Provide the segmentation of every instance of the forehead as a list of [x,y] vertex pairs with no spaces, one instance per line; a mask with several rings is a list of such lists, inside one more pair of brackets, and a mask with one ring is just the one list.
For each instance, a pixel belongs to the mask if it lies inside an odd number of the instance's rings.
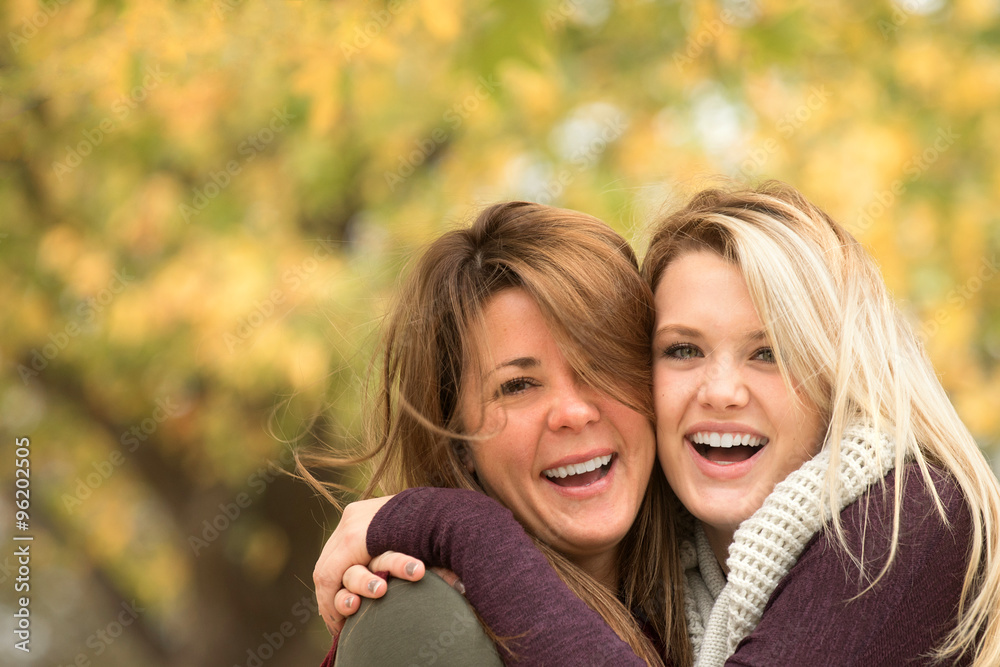
[[695,250],[682,253],[668,264],[662,274],[654,295],[658,328],[671,320],[678,318],[698,320],[713,328],[756,328],[760,326],[760,320],[754,307],[744,278],[737,265],[709,250]]
[[528,351],[550,344],[554,344],[554,338],[549,324],[535,300],[522,288],[508,288],[494,295],[488,299],[483,309],[481,327],[477,337],[475,351],[482,362],[489,367],[492,362],[504,361],[512,353]]

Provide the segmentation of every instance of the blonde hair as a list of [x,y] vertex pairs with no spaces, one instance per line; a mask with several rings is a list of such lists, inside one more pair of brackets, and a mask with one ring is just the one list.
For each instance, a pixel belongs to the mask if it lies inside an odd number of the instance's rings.
[[[651,370],[649,360],[653,315],[652,292],[639,274],[636,258],[628,243],[603,222],[583,213],[524,202],[507,202],[486,208],[469,228],[448,232],[434,241],[421,256],[402,289],[384,327],[374,410],[367,430],[368,453],[359,460],[373,460],[376,465],[362,496],[369,497],[420,485],[485,491],[464,464],[463,450],[471,436],[464,433],[457,408],[465,364],[474,363],[488,299],[507,288],[520,288],[532,297],[542,311],[563,354],[584,383],[614,397],[652,420]],[[661,636],[675,665],[691,663],[680,589],[681,574],[670,489],[656,465],[636,519],[619,546],[617,568],[623,603],[610,591],[533,535],[536,543],[568,586],[603,618],[649,664],[662,664],[659,656],[628,610],[640,609]],[[299,473],[331,501],[337,502],[307,468],[343,466],[345,460],[326,454],[304,458]]]
[[[915,461],[945,523],[945,510],[930,476],[929,465],[946,469],[961,489],[971,514],[973,531],[959,609],[958,625],[935,651],[939,659],[953,659],[973,653],[975,666],[1000,665],[1000,487],[992,470],[948,398],[910,325],[902,318],[872,258],[846,230],[790,186],[772,181],[752,190],[706,190],[695,196],[685,208],[667,217],[656,230],[643,265],[643,275],[654,289],[669,263],[683,253],[699,248],[713,250],[739,267],[773,347],[782,374],[789,389],[794,384],[830,421],[824,446],[831,452],[831,464],[825,491],[831,507],[836,507],[840,489],[836,473],[842,434],[851,423],[862,422],[895,437],[897,470],[905,460]],[[893,528],[888,559],[875,581],[890,568],[898,548],[903,475],[895,475]],[[837,512],[833,512],[833,526],[844,551],[849,552]]]

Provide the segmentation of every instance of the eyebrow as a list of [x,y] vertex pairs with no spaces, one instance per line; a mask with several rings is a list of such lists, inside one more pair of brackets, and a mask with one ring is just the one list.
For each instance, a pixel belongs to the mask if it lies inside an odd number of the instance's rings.
[[[675,335],[686,338],[701,338],[704,334],[700,330],[677,324],[668,324],[656,330],[654,334],[654,340],[668,334]],[[753,342],[767,339],[767,334],[764,329],[747,331],[741,338],[748,342]]]
[[519,357],[502,362],[485,374],[484,379],[504,368],[511,367],[522,369],[534,368],[540,365],[540,361],[536,358],[532,357]]
[[674,334],[686,337],[696,338],[701,336],[701,332],[695,329],[694,329],[680,325],[665,325],[655,331],[654,338],[660,337],[661,335],[668,334]]

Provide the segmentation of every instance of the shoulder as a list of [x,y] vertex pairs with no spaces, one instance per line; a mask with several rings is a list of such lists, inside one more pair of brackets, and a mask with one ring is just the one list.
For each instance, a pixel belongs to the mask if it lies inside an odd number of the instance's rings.
[[[901,469],[889,472],[881,483],[874,485],[856,501],[843,510],[840,517],[848,545],[875,547],[891,535],[896,503],[895,491],[898,476],[901,493],[899,532],[900,545],[925,544],[947,540],[965,548],[971,526],[969,510],[962,491],[952,476],[940,468],[929,467],[927,480],[916,463],[907,463]],[[940,500],[943,516],[936,500]]]
[[457,665],[502,665],[493,643],[486,634],[465,598],[436,575],[428,572],[421,581],[412,582],[396,579],[390,580],[386,596],[376,600],[365,600],[358,612],[347,621],[339,640],[335,665],[345,667],[364,665],[405,666],[414,664]]
[[[820,531],[806,547],[796,564],[776,587],[754,632],[741,644],[731,665],[783,664],[854,665],[917,663],[955,627],[971,532],[968,509],[959,487],[946,473],[932,468],[929,485],[916,465],[906,465],[899,471],[901,486],[900,528],[895,554],[892,550],[896,473],[889,474],[842,511],[840,517],[847,549],[840,543],[832,526]],[[942,501],[945,518],[939,512],[931,490],[931,484]],[[883,571],[891,554],[891,564]]]
[[[811,572],[810,564],[827,563],[830,573],[840,570],[850,578],[866,578],[857,568],[858,564],[852,556],[863,558],[862,568],[868,573],[877,572],[884,566],[892,551],[896,502],[897,476],[900,486],[899,531],[893,569],[915,561],[924,562],[933,556],[942,561],[964,561],[971,535],[971,517],[962,491],[952,476],[939,468],[929,467],[929,480],[925,478],[917,464],[908,462],[901,469],[891,471],[840,512],[839,523],[844,543],[839,540],[832,521],[817,533],[806,546],[790,575]],[[943,516],[935,498],[940,499]]]
[[[929,481],[916,463],[908,463],[900,469],[891,471],[878,483],[873,485],[839,513],[839,524],[843,534],[843,543],[839,540],[832,522],[817,534],[803,552],[797,567],[814,560],[837,562],[846,573],[868,578],[857,569],[858,564],[852,556],[862,558],[865,573],[878,572],[891,556],[896,574],[919,563],[925,565],[935,559],[943,564],[961,565],[965,560],[972,530],[970,513],[962,491],[952,476],[939,468],[929,467]],[[898,536],[894,555],[893,548],[897,477],[900,488]]]

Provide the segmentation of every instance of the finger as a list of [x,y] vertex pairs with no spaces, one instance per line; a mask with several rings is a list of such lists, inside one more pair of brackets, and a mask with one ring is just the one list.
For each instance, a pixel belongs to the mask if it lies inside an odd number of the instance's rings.
[[344,617],[336,611],[336,604],[335,593],[342,588],[339,581],[336,585],[318,576],[314,572],[314,582],[316,585],[316,591],[317,609],[332,636],[338,635],[343,625]]
[[447,583],[460,593],[464,595],[465,593],[465,588],[457,574],[450,570],[439,567],[432,567],[431,570],[444,580]]
[[387,571],[394,577],[411,581],[419,581],[425,573],[425,567],[422,561],[401,553],[390,551],[375,557],[368,566],[369,570],[373,572]]
[[371,560],[366,547],[367,528],[375,514],[391,497],[354,502],[345,508],[337,527],[326,543],[314,569],[313,576],[318,607],[324,614],[332,617],[334,627],[343,620],[336,612],[335,595],[342,586],[342,581],[345,572],[349,566],[357,563],[364,564]]
[[313,575],[318,610],[332,635],[336,636],[343,626],[344,618],[337,610],[335,595],[342,587],[343,569],[338,569],[332,548],[333,538],[330,539],[316,564]]
[[335,595],[335,604],[337,612],[345,617],[353,615],[360,608],[360,597],[346,589],[342,589]]
[[354,565],[347,570],[343,578],[343,585],[350,593],[369,598],[378,598],[384,595],[387,587],[386,581],[372,573],[368,568],[360,565]]
[[338,636],[344,625],[344,617],[336,611],[319,611],[320,615],[332,637]]
[[336,611],[335,594],[341,587],[339,580],[334,586],[334,582],[330,581],[324,565],[324,559],[321,555],[313,574],[318,612],[332,636],[336,637],[343,626],[344,617]]

